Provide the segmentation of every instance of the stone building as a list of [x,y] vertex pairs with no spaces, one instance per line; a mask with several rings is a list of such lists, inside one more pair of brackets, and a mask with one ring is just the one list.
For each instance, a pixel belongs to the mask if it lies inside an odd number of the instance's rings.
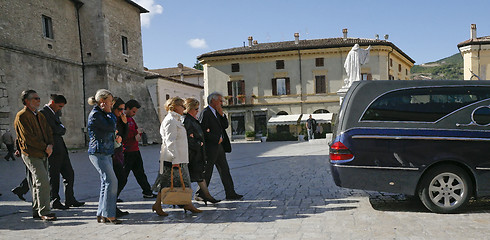
[[[371,46],[369,62],[361,68],[362,78],[366,80],[397,79],[408,80],[411,68],[414,62],[409,56],[388,40],[352,38],[347,37],[347,29],[343,29],[344,36],[339,38],[332,38],[308,40],[301,40],[296,32],[294,41],[263,43],[258,43],[249,37],[248,46],[219,50],[203,54],[197,57],[204,67],[205,96],[214,91],[218,91],[224,94],[227,101],[225,108],[230,116],[232,125],[231,131],[233,138],[241,138],[246,131],[254,131],[259,134],[266,128],[269,119],[278,115],[295,115],[318,113],[337,113],[339,109],[339,97],[336,92],[342,87],[344,80],[347,76],[343,66],[347,54],[356,43],[365,48]],[[268,131],[295,131],[287,126],[274,127]]]
[[191,97],[200,101],[200,110],[205,106],[203,96],[204,92],[203,81],[203,71],[183,66],[180,62],[177,68],[152,69],[147,71],[146,82],[149,91],[155,108],[158,114],[160,122],[166,116],[167,112],[164,107],[165,102],[170,98],[177,96],[183,98],[183,99]]
[[[87,98],[94,95],[97,89],[104,88],[111,90],[116,96],[121,96],[123,100],[136,99],[143,105],[135,119],[140,126],[146,129],[150,140],[159,141],[158,130],[159,123],[144,81],[145,74],[143,68],[140,14],[149,12],[131,0],[46,0],[40,1],[18,0],[5,0],[0,6],[0,78],[0,87],[3,91],[3,97],[0,97],[0,129],[12,125],[16,112],[23,107],[18,97],[23,90],[34,89],[39,93],[43,105],[48,102],[50,93],[64,94],[68,102],[63,111],[62,121],[67,128],[65,140],[69,147],[81,147],[85,145],[86,116],[92,107],[88,105]],[[1,112],[8,108],[8,112]]]
[[471,24],[470,35],[470,39],[462,42],[457,45],[463,57],[464,63],[464,79],[467,80],[490,80],[490,36],[477,37],[477,31],[476,24]]

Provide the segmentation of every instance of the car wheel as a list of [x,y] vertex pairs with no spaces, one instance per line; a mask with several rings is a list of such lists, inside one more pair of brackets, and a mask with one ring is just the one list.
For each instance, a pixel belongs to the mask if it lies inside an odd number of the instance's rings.
[[419,190],[419,196],[423,204],[431,211],[439,213],[453,213],[461,209],[469,201],[472,189],[472,183],[468,174],[464,170],[459,167],[450,165],[437,167],[428,171],[423,178]]

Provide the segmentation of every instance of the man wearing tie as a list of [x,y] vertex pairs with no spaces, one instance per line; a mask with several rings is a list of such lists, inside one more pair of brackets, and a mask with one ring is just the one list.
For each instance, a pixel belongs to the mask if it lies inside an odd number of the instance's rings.
[[230,141],[226,132],[226,128],[228,128],[228,120],[222,109],[223,98],[221,93],[213,92],[207,97],[208,106],[203,111],[200,118],[201,127],[204,133],[206,150],[207,162],[205,166],[205,172],[204,174],[207,186],[209,186],[215,164],[220,176],[221,180],[224,187],[227,200],[239,200],[243,198],[243,195],[237,194],[234,188],[234,184],[232,179],[225,152],[231,152],[231,146]]
[[[83,206],[86,202],[79,202],[75,199],[73,190],[74,180],[74,172],[70,160],[67,148],[63,139],[63,135],[66,133],[66,129],[60,120],[61,110],[67,102],[65,97],[63,95],[51,94],[51,99],[47,105],[40,111],[44,116],[53,133],[53,142],[54,142],[52,155],[48,158],[49,166],[49,172],[51,191],[50,197],[52,208],[57,209],[67,209],[70,207],[78,207]],[[59,190],[60,186],[60,173],[64,179],[65,191],[65,205],[62,204],[60,200]]]

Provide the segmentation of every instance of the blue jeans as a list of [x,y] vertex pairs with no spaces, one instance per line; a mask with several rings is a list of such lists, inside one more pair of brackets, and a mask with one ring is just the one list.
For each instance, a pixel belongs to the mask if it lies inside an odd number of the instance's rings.
[[314,133],[313,129],[308,129],[308,140],[310,140],[314,139]]
[[101,185],[98,208],[97,212],[97,216],[101,216],[111,218],[116,216],[116,205],[117,197],[118,183],[117,178],[114,172],[113,167],[112,159],[111,155],[99,154],[89,154],[89,158],[92,163],[100,175]]

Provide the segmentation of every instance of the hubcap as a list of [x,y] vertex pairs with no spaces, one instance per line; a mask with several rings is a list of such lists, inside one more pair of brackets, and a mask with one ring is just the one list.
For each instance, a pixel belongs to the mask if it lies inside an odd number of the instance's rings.
[[466,187],[463,181],[459,176],[452,173],[442,173],[433,178],[429,187],[429,196],[431,201],[435,204],[440,207],[446,208],[455,206],[461,204],[464,196],[466,193]]

